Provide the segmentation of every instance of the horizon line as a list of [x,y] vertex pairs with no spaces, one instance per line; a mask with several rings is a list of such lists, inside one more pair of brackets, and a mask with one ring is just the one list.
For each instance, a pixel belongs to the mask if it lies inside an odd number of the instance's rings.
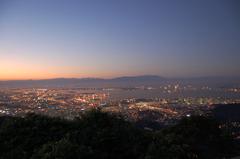
[[236,75],[232,76],[228,75],[218,75],[202,76],[190,76],[186,77],[182,76],[176,77],[169,77],[158,75],[151,75],[145,74],[147,75],[127,75],[111,77],[79,77],[63,77],[47,78],[39,78],[19,79],[0,79],[0,82],[15,81],[37,81],[48,80],[65,79],[93,79],[108,80],[120,78],[125,77],[130,77],[128,78],[134,77],[153,76],[168,79],[187,79],[204,78],[239,78],[240,76],[240,75]]

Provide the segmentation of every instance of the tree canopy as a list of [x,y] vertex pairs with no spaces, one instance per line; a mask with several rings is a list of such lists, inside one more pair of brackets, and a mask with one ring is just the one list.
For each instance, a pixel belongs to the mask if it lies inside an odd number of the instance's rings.
[[83,159],[88,158],[95,159],[123,159],[127,158],[146,159],[193,159],[222,158],[237,154],[238,150],[231,135],[218,127],[218,124],[215,120],[208,117],[197,116],[183,119],[176,125],[171,127],[163,128],[157,131],[151,131],[137,128],[134,123],[131,123],[125,120],[120,116],[102,112],[99,110],[92,110],[73,120],[68,120],[33,114],[29,114],[24,117],[12,117],[8,116],[0,117],[0,158],[4,159]]

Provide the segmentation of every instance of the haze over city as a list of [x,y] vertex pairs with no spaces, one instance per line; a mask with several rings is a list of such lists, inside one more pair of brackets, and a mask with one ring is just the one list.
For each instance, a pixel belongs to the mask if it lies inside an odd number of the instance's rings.
[[85,1],[71,0],[72,1],[56,0],[44,0],[40,1],[28,0],[0,0],[0,80],[31,79],[44,79],[64,77],[65,78],[80,78],[89,77],[110,78],[122,76],[149,75],[158,75],[166,77],[190,77],[213,76],[240,76],[240,22],[239,1],[233,0],[207,0],[195,1],[187,0],[179,1],[175,0],[171,1],[163,0],[164,1],[153,0],[149,1],[143,0],[124,0],[120,1],[104,0],[100,1],[96,0]]

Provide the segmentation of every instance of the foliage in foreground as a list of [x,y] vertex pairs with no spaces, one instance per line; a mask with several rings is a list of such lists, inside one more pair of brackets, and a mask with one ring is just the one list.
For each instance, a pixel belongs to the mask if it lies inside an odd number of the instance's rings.
[[176,126],[162,129],[159,131],[147,131],[139,129],[119,116],[113,115],[96,110],[93,110],[72,121],[32,114],[30,114],[23,118],[19,117],[0,117],[0,158],[3,159],[76,159],[123,159],[127,158],[146,159],[193,159],[198,158],[202,159],[209,158],[214,159],[228,157],[236,153],[237,149],[230,135],[223,130],[218,128],[218,123],[212,119],[198,116],[184,119],[179,122]]

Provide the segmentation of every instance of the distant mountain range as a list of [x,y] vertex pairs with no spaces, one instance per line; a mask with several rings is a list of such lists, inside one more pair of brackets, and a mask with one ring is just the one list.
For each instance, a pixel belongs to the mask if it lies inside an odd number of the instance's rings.
[[160,76],[152,75],[146,75],[142,76],[126,76],[109,79],[95,78],[58,78],[54,79],[32,80],[18,80],[0,81],[0,88],[25,87],[127,87],[145,85],[153,86],[165,83],[177,83],[175,82],[182,83],[206,84],[211,84],[226,85],[231,84],[229,85],[235,84],[233,85],[239,84],[240,80],[240,78],[238,77],[231,78],[229,77],[212,77],[190,78],[165,78]]

